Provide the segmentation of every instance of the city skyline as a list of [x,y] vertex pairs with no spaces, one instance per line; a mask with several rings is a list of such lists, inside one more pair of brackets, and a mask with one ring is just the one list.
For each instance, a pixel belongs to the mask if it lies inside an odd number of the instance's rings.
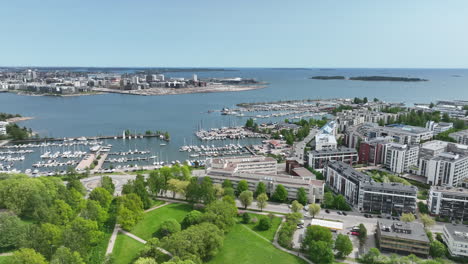
[[3,48],[0,52],[3,66],[70,67],[248,67],[289,68],[468,68],[467,36],[460,34],[467,24],[463,11],[468,9],[468,2],[451,0],[449,4],[436,1],[396,1],[376,4],[370,1],[341,2],[337,1],[318,2],[301,1],[289,6],[279,1],[270,1],[223,3],[208,1],[194,3],[179,1],[145,2],[110,1],[69,3],[57,1],[36,2],[24,1],[20,3],[9,3],[0,21],[5,27]]

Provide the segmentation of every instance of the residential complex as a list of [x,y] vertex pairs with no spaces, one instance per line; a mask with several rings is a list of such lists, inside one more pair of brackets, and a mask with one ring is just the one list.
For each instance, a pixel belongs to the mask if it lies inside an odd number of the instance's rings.
[[414,254],[422,257],[426,257],[429,255],[430,243],[422,224],[416,223],[408,223],[383,219],[379,219],[377,223],[376,234],[377,246],[383,251],[404,254]]
[[416,186],[408,186],[397,183],[388,183],[366,182],[360,185],[358,207],[359,211],[364,212],[372,213],[395,214],[401,215],[403,213],[415,213],[416,211],[417,194],[418,190]]
[[450,255],[457,257],[468,257],[468,227],[461,225],[457,225],[447,224],[444,225],[442,238],[447,248]]
[[468,221],[468,189],[459,187],[437,186],[432,186],[429,191],[427,203],[429,211],[433,215],[435,215],[452,220],[457,220]]
[[417,145],[410,145],[395,143],[386,143],[383,150],[384,154],[383,161],[386,168],[395,173],[401,174],[401,173],[409,171],[409,169],[416,166],[418,162],[419,146]]
[[212,158],[206,160],[206,171],[214,172],[218,172],[222,174],[232,174],[240,172],[250,173],[269,174],[273,175],[277,174],[277,162],[274,158],[261,156],[255,156],[251,157],[240,157],[218,158]]
[[461,131],[460,131],[452,133],[449,134],[450,137],[456,140],[456,142],[460,143],[461,144],[468,145],[468,130],[463,130]]
[[424,128],[406,125],[394,124],[395,125],[390,125],[382,127],[383,126],[377,126],[373,128],[369,131],[369,137],[372,138],[389,136],[394,138],[394,142],[402,144],[407,144],[411,145],[416,144],[432,139],[434,132]]
[[388,143],[393,142],[393,137],[377,137],[361,143],[359,149],[359,163],[368,165],[373,166],[384,163],[384,146]]
[[426,126],[425,128],[429,130],[434,132],[434,135],[444,132],[452,128],[453,128],[453,123],[443,122],[435,123],[437,122],[432,121],[428,121],[426,122]]
[[351,148],[343,147],[339,147],[335,149],[319,150],[315,150],[308,152],[308,165],[312,168],[316,170],[322,170],[325,166],[327,161],[332,160],[336,160],[341,161],[348,164],[353,165],[357,164],[358,158],[358,154],[355,148]]

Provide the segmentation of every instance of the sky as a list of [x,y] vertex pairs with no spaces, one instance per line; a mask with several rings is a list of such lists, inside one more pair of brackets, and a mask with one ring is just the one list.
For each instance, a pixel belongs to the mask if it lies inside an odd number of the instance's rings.
[[374,68],[468,68],[468,1],[464,0],[321,0],[131,0],[17,0],[13,1],[3,0],[0,9],[0,66],[60,66],[133,67],[289,67]]

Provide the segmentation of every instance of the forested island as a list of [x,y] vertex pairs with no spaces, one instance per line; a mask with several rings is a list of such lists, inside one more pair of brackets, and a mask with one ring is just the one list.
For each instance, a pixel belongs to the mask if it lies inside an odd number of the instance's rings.
[[347,79],[343,76],[314,76],[309,79],[325,80],[343,80]]
[[[427,79],[417,78],[403,77],[381,76],[359,76],[355,77],[349,77],[348,80],[367,81],[390,81],[409,82],[413,82],[428,81]],[[323,80],[344,80],[348,79],[344,76],[314,76],[309,78],[310,79]]]

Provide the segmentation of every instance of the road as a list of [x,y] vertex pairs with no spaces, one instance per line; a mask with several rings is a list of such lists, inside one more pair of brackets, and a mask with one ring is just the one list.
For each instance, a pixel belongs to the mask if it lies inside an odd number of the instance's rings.
[[292,157],[295,157],[300,164],[304,164],[304,151],[307,144],[308,143],[313,139],[318,132],[320,130],[313,128],[311,128],[311,129],[308,136],[302,141],[295,143],[293,147],[293,152]]

